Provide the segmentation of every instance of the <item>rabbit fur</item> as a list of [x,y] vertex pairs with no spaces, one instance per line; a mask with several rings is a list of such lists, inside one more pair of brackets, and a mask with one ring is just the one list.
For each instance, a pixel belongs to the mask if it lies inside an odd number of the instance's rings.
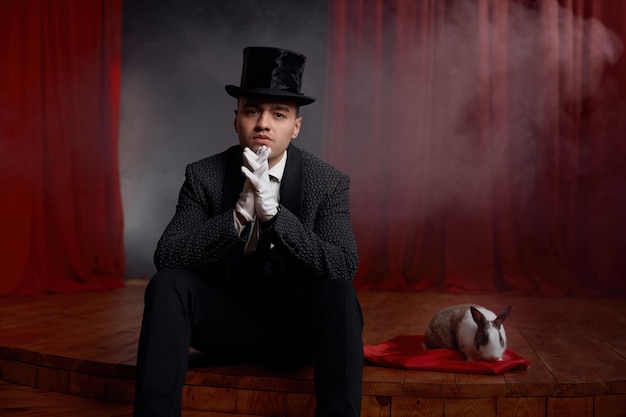
[[508,306],[505,310],[498,315],[484,307],[477,305],[461,304],[444,308],[436,312],[432,318],[425,332],[423,345],[424,349],[446,348],[458,350],[464,355],[467,361],[501,361],[506,348],[506,335],[503,322],[512,310],[512,306]]

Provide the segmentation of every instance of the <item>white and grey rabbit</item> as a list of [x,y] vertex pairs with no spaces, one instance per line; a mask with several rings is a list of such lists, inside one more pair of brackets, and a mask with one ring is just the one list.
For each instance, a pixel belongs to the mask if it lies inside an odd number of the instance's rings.
[[465,355],[467,361],[501,361],[506,348],[506,335],[503,323],[513,307],[509,305],[503,312],[496,316],[493,312],[481,306],[466,304],[445,307],[438,311],[431,320],[425,332],[424,349],[446,348],[458,350]]

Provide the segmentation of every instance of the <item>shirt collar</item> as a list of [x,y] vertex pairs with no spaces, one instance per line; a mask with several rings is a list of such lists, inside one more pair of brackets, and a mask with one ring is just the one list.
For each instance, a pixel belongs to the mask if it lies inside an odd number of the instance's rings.
[[269,175],[277,179],[279,183],[282,179],[284,172],[286,164],[287,158],[287,150],[285,150],[281,159],[281,160],[276,163],[273,167],[269,169]]

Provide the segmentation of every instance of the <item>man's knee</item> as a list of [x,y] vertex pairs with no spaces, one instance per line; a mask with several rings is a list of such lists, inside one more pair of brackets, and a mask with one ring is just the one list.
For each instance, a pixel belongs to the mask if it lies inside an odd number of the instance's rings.
[[152,298],[155,296],[163,294],[171,293],[176,283],[175,274],[173,270],[161,270],[156,273],[149,281],[145,293],[147,298]]
[[180,297],[190,291],[195,284],[194,281],[200,279],[188,271],[176,269],[165,269],[157,272],[150,280],[146,288],[145,295],[146,302],[150,301],[166,299],[173,297]]
[[324,280],[317,283],[314,288],[314,293],[318,298],[326,300],[331,303],[344,300],[349,301],[356,301],[358,302],[355,290],[351,282],[345,280],[331,279]]
[[359,321],[362,327],[363,319],[360,304],[355,290],[351,282],[343,280],[329,280],[331,279],[318,282],[314,287],[313,304],[314,310],[321,312],[324,316],[329,314],[333,315],[337,314],[347,316],[351,316]]

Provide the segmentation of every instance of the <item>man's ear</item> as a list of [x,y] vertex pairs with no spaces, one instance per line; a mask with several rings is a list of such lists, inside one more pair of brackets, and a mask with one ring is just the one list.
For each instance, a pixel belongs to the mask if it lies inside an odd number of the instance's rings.
[[234,110],[235,117],[233,123],[235,132],[238,133],[237,123],[237,119],[238,111],[239,110],[235,109]]
[[294,139],[299,135],[300,130],[302,121],[302,117],[300,116],[301,117],[297,117],[295,123],[293,133],[291,138]]

